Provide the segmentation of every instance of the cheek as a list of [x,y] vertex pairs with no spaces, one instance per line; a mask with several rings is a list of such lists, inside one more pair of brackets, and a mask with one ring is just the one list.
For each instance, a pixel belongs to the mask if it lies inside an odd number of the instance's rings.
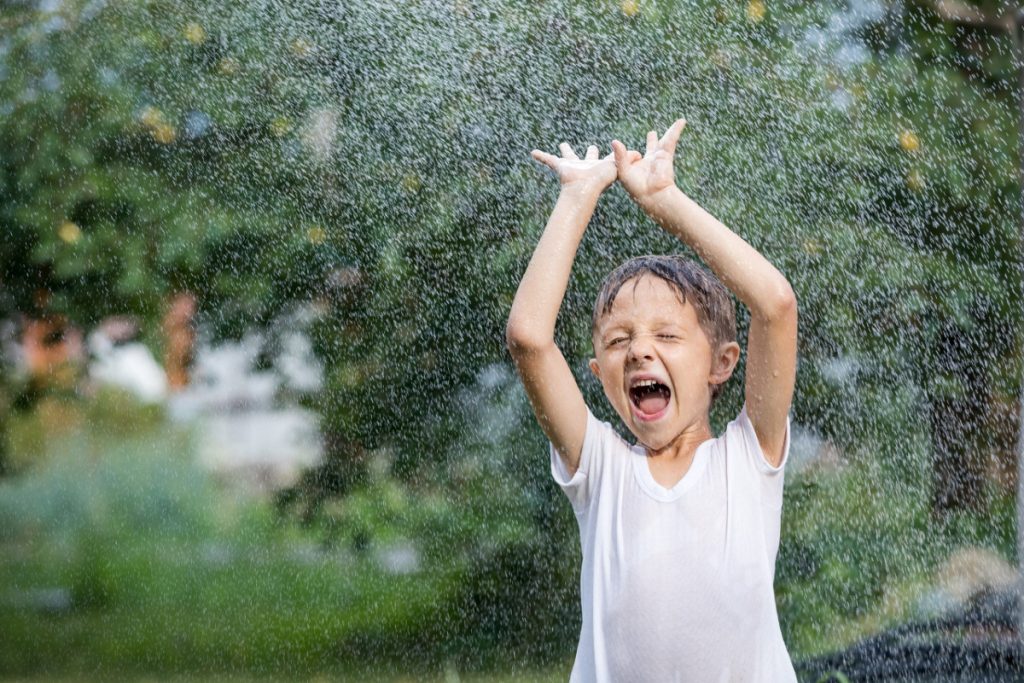
[[605,350],[595,357],[599,369],[602,382],[609,380],[617,376],[621,376],[622,370],[622,361],[618,358],[616,353]]
[[708,381],[712,370],[712,359],[709,351],[698,349],[688,349],[684,347],[675,347],[670,354],[669,359],[677,370],[676,378],[684,382],[701,384]]
[[623,380],[623,376],[621,371],[616,371],[613,366],[602,363],[600,379],[604,392],[610,400],[616,400],[620,397]]
[[610,397],[619,393],[620,393],[622,382],[622,377],[620,373],[608,372],[606,369],[602,371],[601,381],[606,394]]

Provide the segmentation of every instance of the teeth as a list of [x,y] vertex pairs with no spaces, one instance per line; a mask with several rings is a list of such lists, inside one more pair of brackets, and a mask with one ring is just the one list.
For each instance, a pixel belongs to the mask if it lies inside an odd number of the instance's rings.
[[659,383],[655,380],[651,379],[644,379],[646,380],[641,380],[634,383],[633,386],[634,388],[639,387],[643,387],[652,386]]

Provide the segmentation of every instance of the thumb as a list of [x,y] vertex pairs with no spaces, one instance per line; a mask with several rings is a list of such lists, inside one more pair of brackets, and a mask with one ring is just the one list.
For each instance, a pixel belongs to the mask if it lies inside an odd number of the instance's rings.
[[676,120],[666,133],[662,140],[662,148],[669,152],[670,155],[674,156],[675,150],[681,133],[686,124],[684,117]]
[[620,168],[627,166],[627,151],[625,146],[619,140],[613,140],[611,144],[616,165]]
[[532,158],[541,163],[546,165],[557,172],[558,162],[558,158],[541,150],[533,149],[531,153]]

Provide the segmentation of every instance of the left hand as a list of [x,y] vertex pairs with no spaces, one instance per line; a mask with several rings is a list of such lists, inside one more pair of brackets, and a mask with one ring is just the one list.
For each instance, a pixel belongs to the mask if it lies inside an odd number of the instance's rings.
[[673,162],[675,149],[681,132],[686,124],[685,119],[680,118],[668,129],[662,138],[658,138],[655,131],[650,131],[647,136],[646,152],[643,156],[637,150],[628,150],[618,139],[612,142],[619,181],[637,203],[641,204],[652,199],[661,191],[675,186]]
[[562,190],[578,190],[600,194],[616,181],[616,167],[611,152],[601,159],[597,145],[589,145],[584,159],[580,159],[568,143],[564,142],[560,144],[561,158],[539,150],[534,150],[530,153],[534,159],[546,165],[556,172],[560,180]]

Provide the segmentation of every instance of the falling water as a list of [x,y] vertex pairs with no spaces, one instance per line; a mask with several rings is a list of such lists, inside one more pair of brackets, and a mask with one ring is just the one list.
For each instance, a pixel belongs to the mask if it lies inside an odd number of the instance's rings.
[[[159,499],[189,508],[179,531],[147,519],[136,528],[173,539],[146,554],[118,513],[96,513],[130,489],[203,477],[172,453],[161,418],[124,408],[155,431],[125,447],[149,453],[131,477],[103,479],[78,501],[92,525],[76,537],[59,511],[63,491],[90,472],[64,456],[30,464],[55,427],[30,409],[42,394],[8,365],[0,405],[9,415],[0,497],[0,573],[13,588],[0,607],[0,624],[19,635],[0,647],[0,674],[90,671],[213,671],[296,676],[357,668],[397,676],[407,671],[458,678],[460,671],[552,671],[563,680],[579,627],[578,542],[571,514],[549,479],[544,441],[510,372],[502,334],[513,294],[556,196],[557,183],[528,152],[622,140],[632,148],[682,115],[688,120],[675,161],[679,187],[765,254],[792,282],[800,304],[800,355],[776,592],[784,638],[796,660],[847,651],[878,661],[876,636],[960,612],[984,589],[998,598],[1013,583],[1016,420],[1021,373],[1016,71],[1010,35],[945,16],[926,3],[649,0],[520,3],[508,0],[342,3],[41,1],[7,3],[0,11],[0,230],[0,318],[61,316],[87,330],[109,315],[134,315],[159,359],[165,302],[186,291],[199,301],[198,323],[218,344],[274,332],[292,309],[313,310],[308,339],[323,368],[323,386],[286,397],[318,413],[325,459],[258,506],[219,511],[215,486],[202,501],[176,494]],[[685,252],[615,188],[603,197],[579,252],[556,336],[597,415],[614,419],[589,373],[589,312],[599,281],[618,262],[640,253]],[[741,372],[711,416],[719,430],[741,405]],[[55,644],[38,659],[21,647],[45,636]],[[111,618],[119,645],[93,638]],[[220,587],[172,591],[202,576]],[[219,612],[251,625],[229,629],[211,617]],[[120,624],[156,619],[139,637]],[[102,422],[102,410],[85,409],[85,425]],[[997,17],[1009,5],[985,2],[983,11]],[[215,572],[235,567],[235,584]],[[188,544],[209,532],[214,545]]]

